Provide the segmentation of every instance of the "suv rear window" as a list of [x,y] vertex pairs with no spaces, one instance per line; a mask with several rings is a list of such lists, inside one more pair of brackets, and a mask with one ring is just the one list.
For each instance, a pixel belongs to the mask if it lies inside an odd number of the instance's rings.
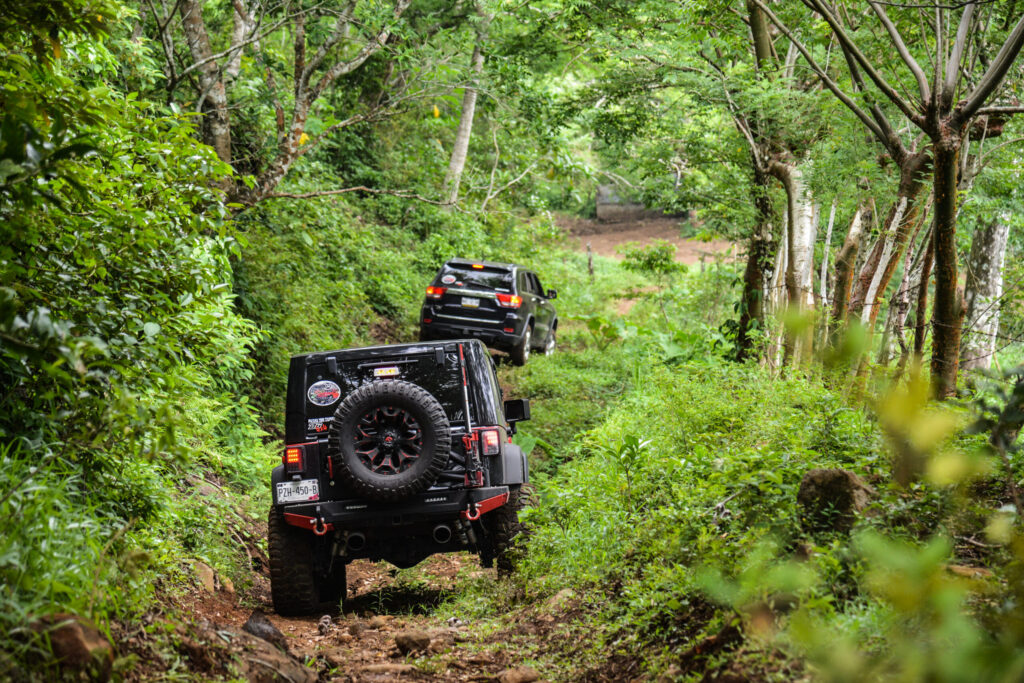
[[469,287],[479,287],[497,291],[512,292],[513,283],[512,274],[509,270],[490,267],[485,267],[477,269],[445,265],[440,272],[436,281],[437,285],[446,286]]

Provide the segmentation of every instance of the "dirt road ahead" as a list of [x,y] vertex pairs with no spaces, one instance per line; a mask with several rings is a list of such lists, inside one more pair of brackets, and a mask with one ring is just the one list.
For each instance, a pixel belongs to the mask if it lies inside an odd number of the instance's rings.
[[622,258],[617,251],[625,244],[632,242],[645,246],[657,240],[664,240],[676,246],[676,261],[688,265],[701,262],[702,257],[710,262],[717,255],[735,259],[736,249],[734,244],[724,240],[703,241],[681,238],[680,229],[681,220],[676,218],[649,218],[626,222],[606,223],[595,220],[572,217],[561,217],[556,222],[569,232],[581,251],[586,251],[588,242],[595,254],[613,258]]

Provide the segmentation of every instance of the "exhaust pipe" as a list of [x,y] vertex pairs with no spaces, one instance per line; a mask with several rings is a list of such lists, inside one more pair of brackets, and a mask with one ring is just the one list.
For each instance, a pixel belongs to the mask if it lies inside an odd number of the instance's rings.
[[366,539],[363,533],[359,532],[350,532],[346,539],[346,546],[348,550],[359,551],[366,547]]
[[450,542],[453,536],[453,531],[451,527],[445,524],[440,524],[434,527],[432,534],[434,541],[439,544],[446,544]]

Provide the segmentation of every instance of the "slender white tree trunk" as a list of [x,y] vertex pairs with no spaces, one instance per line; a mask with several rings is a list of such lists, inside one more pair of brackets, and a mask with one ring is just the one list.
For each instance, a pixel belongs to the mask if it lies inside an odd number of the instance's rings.
[[884,241],[880,258],[875,268],[864,298],[864,305],[861,311],[861,322],[867,326],[873,318],[877,317],[877,312],[873,312],[873,308],[880,305],[880,299],[884,292],[879,291],[884,274],[887,270],[890,260],[895,256],[896,233],[905,215],[908,204],[908,198],[904,196],[899,198],[894,215],[889,223],[889,227],[883,237]]
[[1008,221],[997,219],[976,231],[974,236],[966,274],[965,301],[967,310],[965,320],[965,334],[961,349],[961,366],[964,370],[989,368],[995,351],[999,325],[1001,299],[1003,292],[1003,269],[1009,233]]
[[484,62],[483,45],[491,16],[487,15],[480,19],[470,65],[470,81],[464,89],[460,118],[445,180],[446,200],[447,204],[455,204],[458,198],[460,184],[466,161],[472,130],[479,85],[479,76],[482,71]]
[[774,266],[771,277],[768,282],[768,288],[765,299],[769,304],[769,312],[775,314],[781,309],[785,307],[786,298],[785,274],[788,267],[788,211],[784,210],[782,223],[783,233],[777,247]]
[[791,191],[790,203],[792,224],[790,264],[794,272],[795,280],[801,305],[810,308],[814,306],[813,284],[814,248],[817,230],[813,198],[805,183],[802,170],[797,166],[790,167]]
[[834,199],[831,205],[830,214],[827,226],[820,274],[820,300],[823,306],[828,302],[828,268],[831,242],[838,200]]

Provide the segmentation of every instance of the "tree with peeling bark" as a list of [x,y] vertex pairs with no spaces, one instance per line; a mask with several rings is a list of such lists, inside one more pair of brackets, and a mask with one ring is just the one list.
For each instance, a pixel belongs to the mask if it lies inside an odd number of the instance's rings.
[[[931,369],[935,397],[944,398],[955,392],[964,304],[958,289],[958,263],[956,237],[958,182],[962,154],[971,129],[980,116],[1015,113],[1019,106],[992,106],[1008,91],[1003,85],[1024,44],[1024,17],[1012,17],[1012,9],[995,3],[965,2],[952,6],[924,4],[897,6],[871,0],[859,15],[846,5],[825,0],[803,0],[815,17],[824,21],[843,52],[855,84],[870,98],[870,114],[820,67],[814,70],[837,98],[850,108],[881,141],[888,137],[875,112],[875,98],[881,95],[930,140],[934,210],[933,250],[935,265],[935,299],[932,318],[933,334]],[[770,18],[773,24],[797,45],[808,62],[814,59],[789,26],[776,15],[764,0],[753,0]],[[888,53],[869,51],[860,35],[870,32],[875,26],[887,36]],[[909,26],[920,27],[920,40],[909,43],[905,35]],[[897,79],[908,73],[916,87],[913,96]],[[890,57],[898,54],[901,69],[897,69]],[[931,76],[921,65],[931,63]],[[905,214],[905,206],[894,209]]]

